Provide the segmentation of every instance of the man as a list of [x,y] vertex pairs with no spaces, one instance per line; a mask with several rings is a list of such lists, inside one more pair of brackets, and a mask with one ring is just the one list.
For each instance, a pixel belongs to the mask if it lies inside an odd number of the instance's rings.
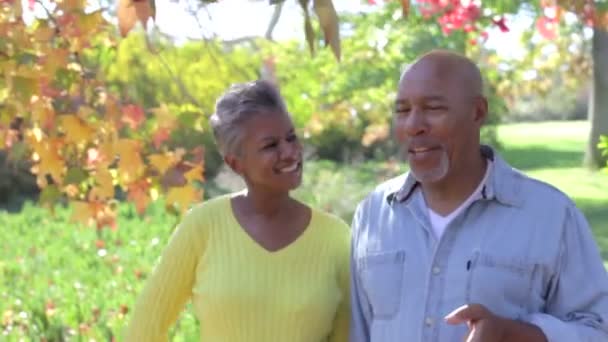
[[465,57],[447,51],[433,51],[420,58],[401,76],[396,103],[395,134],[410,164],[410,171],[377,187],[357,208],[353,222],[352,271],[352,342],[454,342],[458,341],[491,342],[541,342],[608,341],[608,277],[587,222],[571,200],[557,189],[514,170],[490,147],[480,144],[480,129],[488,113],[488,104],[482,93],[482,79],[479,69]]

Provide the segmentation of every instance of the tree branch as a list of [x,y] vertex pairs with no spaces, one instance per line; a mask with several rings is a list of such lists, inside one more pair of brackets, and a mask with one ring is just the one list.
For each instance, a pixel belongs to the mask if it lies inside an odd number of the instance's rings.
[[265,38],[271,41],[272,41],[272,35],[273,31],[277,24],[281,14],[284,3],[285,2],[281,2],[277,4],[276,3],[274,10],[273,15],[269,24],[269,25],[265,34]]
[[157,55],[161,63],[168,73],[169,75],[178,86],[183,95],[193,104],[200,108],[202,107],[201,105],[192,95],[187,89],[183,82],[172,70],[166,61],[160,53],[159,53],[155,55]]

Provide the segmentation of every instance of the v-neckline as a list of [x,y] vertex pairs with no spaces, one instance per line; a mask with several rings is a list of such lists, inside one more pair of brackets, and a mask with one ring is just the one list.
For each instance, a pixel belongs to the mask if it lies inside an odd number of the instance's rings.
[[294,240],[278,249],[274,250],[267,249],[252,236],[243,226],[239,221],[236,215],[232,201],[239,193],[237,193],[227,197],[226,204],[229,211],[231,220],[233,225],[239,231],[238,234],[246,240],[247,240],[249,245],[267,255],[277,255],[286,253],[290,250],[294,249],[305,241],[308,235],[311,235],[310,231],[313,230],[315,218],[316,218],[315,212],[311,207],[310,210],[311,211],[309,221],[305,228],[297,236]]

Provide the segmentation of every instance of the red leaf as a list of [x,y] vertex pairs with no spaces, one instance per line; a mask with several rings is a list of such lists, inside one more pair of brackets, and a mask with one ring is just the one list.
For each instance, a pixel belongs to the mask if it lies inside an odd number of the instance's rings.
[[169,129],[165,128],[159,128],[154,134],[152,138],[154,147],[158,150],[160,148],[161,144],[168,140],[170,137],[170,133]]
[[537,29],[541,36],[545,38],[545,39],[552,40],[557,38],[557,24],[551,20],[543,16],[543,17],[538,18],[536,25]]
[[132,130],[136,130],[145,120],[145,116],[144,112],[142,108],[133,104],[124,106],[122,109],[123,115],[122,121],[128,125]]

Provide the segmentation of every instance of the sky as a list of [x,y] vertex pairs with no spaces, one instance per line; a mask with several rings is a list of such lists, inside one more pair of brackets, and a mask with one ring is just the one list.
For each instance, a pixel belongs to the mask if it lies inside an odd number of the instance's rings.
[[[269,0],[222,0],[207,6],[207,10],[200,13],[198,22],[188,10],[188,1],[162,0],[156,0],[157,11],[155,25],[164,33],[174,38],[177,43],[183,42],[189,39],[197,39],[214,34],[225,40],[231,40],[246,37],[264,35],[274,10],[274,6],[269,5]],[[484,45],[488,48],[495,49],[502,58],[517,58],[523,54],[523,47],[519,38],[522,32],[530,27],[532,18],[519,16],[514,18],[508,17],[507,23],[511,31],[505,34],[496,28],[490,30],[489,39]],[[277,40],[292,39],[304,40],[302,10],[297,0],[286,0],[283,7],[282,14],[273,32],[273,39]],[[369,11],[375,9],[360,0],[332,0],[339,13],[343,11]],[[44,10],[37,4],[35,8],[35,16],[44,16]],[[33,15],[25,11],[23,19],[29,20]],[[89,0],[89,4],[98,4],[99,0]],[[22,0],[25,9],[29,0]],[[52,0],[41,0],[45,3],[52,3]]]
[[[189,38],[200,38],[202,34],[214,33],[226,40],[230,40],[250,36],[263,36],[273,13],[273,6],[269,5],[268,0],[224,0],[208,6],[208,13],[204,13],[199,17],[201,27],[192,15],[188,13],[186,5],[168,0],[156,0],[157,10],[156,24],[161,31],[174,37],[179,41]],[[501,57],[508,58],[516,58],[524,53],[519,38],[522,32],[530,27],[531,22],[530,18],[520,16],[507,21],[511,31],[506,34],[497,29],[490,30],[490,37],[485,46],[496,50]],[[296,0],[286,0],[278,23],[273,33],[274,40],[293,39],[304,39],[302,19],[302,9]],[[359,11],[374,10],[371,6],[364,4],[359,0],[333,0],[337,11]]]

